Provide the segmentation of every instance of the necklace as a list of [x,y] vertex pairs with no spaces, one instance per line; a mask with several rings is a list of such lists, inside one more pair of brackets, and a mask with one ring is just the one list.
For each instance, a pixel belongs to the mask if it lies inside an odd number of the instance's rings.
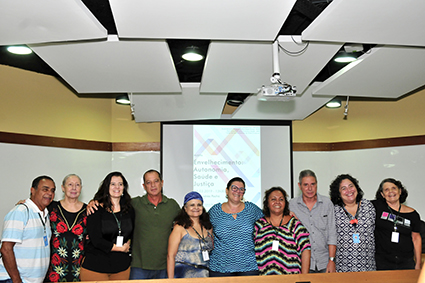
[[[72,229],[75,225],[78,219],[78,216],[87,208],[85,208],[78,212],[71,227],[70,227],[66,217],[65,216],[62,210],[61,205],[58,205],[59,211],[65,222],[68,228],[68,230],[72,230]],[[67,212],[70,213],[72,212]]]

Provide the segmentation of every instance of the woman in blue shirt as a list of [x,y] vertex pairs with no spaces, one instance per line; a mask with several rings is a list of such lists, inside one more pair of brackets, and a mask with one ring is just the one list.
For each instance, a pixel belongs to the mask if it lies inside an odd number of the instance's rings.
[[226,192],[227,202],[215,204],[209,211],[210,219],[213,226],[214,236],[214,249],[211,254],[210,263],[210,277],[258,275],[259,274],[255,256],[253,235],[254,229],[254,223],[263,216],[262,210],[254,204],[250,202],[244,202],[243,198],[245,191],[245,183],[241,177],[235,177],[228,182]]

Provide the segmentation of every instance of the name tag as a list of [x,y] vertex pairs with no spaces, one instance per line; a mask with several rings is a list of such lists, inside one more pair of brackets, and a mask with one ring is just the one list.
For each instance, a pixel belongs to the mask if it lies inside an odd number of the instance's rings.
[[272,242],[272,250],[274,251],[278,251],[279,243],[279,241],[275,240]]
[[43,238],[45,246],[48,246],[48,240],[46,235],[44,235]]
[[116,245],[117,247],[121,247],[123,246],[123,242],[124,238],[123,236],[117,236]]
[[203,250],[202,252],[203,260],[205,261],[209,261],[209,254],[207,250]]
[[397,232],[392,232],[391,241],[391,242],[398,243],[399,241],[399,233]]
[[359,234],[357,233],[353,233],[353,243],[360,243],[360,241]]

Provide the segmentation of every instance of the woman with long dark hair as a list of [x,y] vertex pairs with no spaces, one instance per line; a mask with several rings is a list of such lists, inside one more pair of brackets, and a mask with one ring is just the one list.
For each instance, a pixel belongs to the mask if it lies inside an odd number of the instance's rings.
[[87,227],[89,239],[86,245],[85,256],[81,270],[81,281],[129,280],[131,257],[129,252],[131,239],[133,234],[135,214],[131,202],[131,198],[128,192],[128,182],[120,172],[113,172],[108,174],[102,182],[94,198],[100,205],[96,212],[87,217]]
[[203,197],[197,192],[189,192],[184,199],[184,205],[179,214],[175,219],[175,225],[169,239],[167,261],[167,270],[168,278],[209,277],[208,269],[209,253],[213,248],[212,229],[208,214],[203,207]]

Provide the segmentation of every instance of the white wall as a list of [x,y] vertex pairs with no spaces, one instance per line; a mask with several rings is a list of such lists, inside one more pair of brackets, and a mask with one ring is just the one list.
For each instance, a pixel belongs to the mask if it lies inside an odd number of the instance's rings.
[[[160,169],[160,152],[108,152],[88,150],[67,149],[50,147],[20,145],[0,143],[1,184],[0,191],[0,219],[2,219],[18,200],[28,198],[32,180],[39,175],[50,175],[56,182],[57,189],[56,200],[61,199],[63,195],[59,186],[64,176],[70,173],[77,173],[83,179],[83,188],[81,200],[86,202],[92,198],[103,178],[111,171],[121,171],[130,183],[129,193],[133,196],[145,194],[142,185],[142,176],[145,171],[152,168]],[[422,176],[425,166],[425,145],[331,152],[294,152],[294,180],[298,180],[298,173],[304,169],[311,169],[317,174],[319,193],[328,196],[329,184],[338,174],[348,173],[357,178],[366,198],[373,199],[378,186],[381,180],[388,177],[400,179],[410,193],[406,204],[416,209],[425,220],[425,194],[422,188]],[[173,184],[164,181],[164,191],[166,195],[168,190],[173,190]],[[300,192],[295,181],[295,195],[298,196]],[[177,201],[181,203],[183,195]]]
[[160,152],[107,152],[101,151],[69,149],[38,146],[20,145],[0,143],[0,166],[1,164],[0,177],[1,182],[0,189],[0,218],[2,224],[5,215],[14,205],[19,200],[28,198],[32,181],[36,177],[42,175],[47,175],[53,178],[56,184],[56,201],[64,197],[60,187],[62,180],[67,174],[74,173],[80,176],[83,182],[83,187],[80,200],[87,202],[92,199],[101,182],[107,174],[113,171],[119,171],[123,173],[129,183],[129,193],[133,196],[145,194],[142,185],[142,178],[145,171],[152,168],[159,170]]

